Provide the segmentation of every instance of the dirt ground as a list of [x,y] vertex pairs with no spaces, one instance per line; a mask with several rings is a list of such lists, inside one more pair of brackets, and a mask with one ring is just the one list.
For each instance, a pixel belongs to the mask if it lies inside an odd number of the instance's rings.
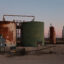
[[[6,54],[0,55],[0,64],[64,64],[64,45],[53,45],[56,46],[48,49],[46,49],[42,50],[35,53],[34,52],[23,56],[15,56],[7,57]],[[49,44],[48,46],[50,46]]]

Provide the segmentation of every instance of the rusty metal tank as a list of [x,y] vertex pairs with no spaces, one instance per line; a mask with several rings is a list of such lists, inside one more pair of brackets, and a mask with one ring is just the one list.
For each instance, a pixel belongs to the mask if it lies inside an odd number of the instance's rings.
[[55,30],[53,26],[50,26],[50,43],[52,44],[56,44],[56,37]]
[[0,21],[0,35],[2,35],[2,36],[6,41],[6,45],[9,46],[16,46],[16,23],[15,22],[7,21]]

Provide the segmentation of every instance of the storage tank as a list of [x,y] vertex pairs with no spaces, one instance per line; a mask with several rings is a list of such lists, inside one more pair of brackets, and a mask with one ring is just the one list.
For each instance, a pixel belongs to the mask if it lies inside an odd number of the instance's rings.
[[55,30],[53,26],[50,26],[50,43],[52,44],[56,44],[56,37]]
[[0,35],[2,35],[2,36],[6,41],[6,45],[9,46],[16,46],[16,23],[15,22],[7,21],[0,21]]
[[44,22],[38,22],[34,21],[36,22],[23,22],[22,27],[22,31],[21,29],[22,33],[22,37],[21,44],[23,46],[33,46],[44,45]]
[[64,27],[63,25],[62,34],[62,38],[64,41]]

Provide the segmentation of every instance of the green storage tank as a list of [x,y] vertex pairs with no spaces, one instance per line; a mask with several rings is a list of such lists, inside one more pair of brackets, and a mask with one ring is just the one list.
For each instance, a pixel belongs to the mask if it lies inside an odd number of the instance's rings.
[[37,22],[23,22],[22,27],[22,41],[21,45],[24,46],[34,47],[38,45],[40,43],[42,45],[44,45],[44,22],[39,22],[35,21]]

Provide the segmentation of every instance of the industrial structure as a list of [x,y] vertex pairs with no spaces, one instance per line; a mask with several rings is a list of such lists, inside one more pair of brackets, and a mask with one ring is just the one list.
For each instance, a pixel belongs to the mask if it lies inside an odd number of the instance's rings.
[[56,44],[56,35],[54,27],[51,25],[50,28],[50,44]]
[[[20,46],[22,46],[26,47],[27,46],[31,46],[44,45],[44,23],[43,22],[33,21],[35,20],[35,16],[23,15],[3,15],[3,21],[0,21],[0,33],[5,40],[6,41],[6,45],[9,46],[17,46],[15,45]],[[14,17],[12,16],[17,17],[15,16],[20,17],[30,17],[34,18],[30,21],[25,22],[21,21],[23,22],[19,21],[21,22],[15,20],[11,21],[7,21],[5,18],[5,16],[10,16]]]
[[[1,37],[3,37],[6,41],[6,45],[9,46],[16,46],[16,24],[17,23],[13,22],[8,21],[10,22],[7,21],[3,22],[5,21],[0,21],[0,33]],[[1,40],[0,39],[0,41],[1,41]]]
[[40,46],[44,45],[44,23],[43,22],[39,22],[35,21],[36,22],[23,22],[22,27],[22,46],[35,46],[42,45]]
[[[36,21],[35,20],[35,16],[23,15],[3,15],[3,21],[0,21],[0,51],[1,51],[3,47],[5,52],[5,48],[7,45],[7,48],[10,48],[8,52],[8,54],[15,55],[17,51],[17,55],[19,53],[23,55],[27,52],[25,51],[30,48],[31,50],[32,51],[33,51],[34,54],[34,51],[39,51],[53,47],[54,46],[47,46],[49,47],[42,46],[46,43],[49,44],[56,44],[62,42],[63,44],[64,41],[61,39],[62,40],[56,38],[56,35],[54,26],[51,25],[49,29],[50,29],[48,36],[49,34],[49,38],[45,39],[45,43],[44,41],[44,22]],[[4,19],[8,16],[11,17],[9,16],[16,17],[29,17],[30,18],[31,17],[32,18],[31,21],[23,21],[19,20],[21,21],[13,19],[12,21],[10,20],[11,21]],[[63,26],[62,35],[63,40],[64,38],[64,28]],[[33,48],[35,50],[32,50]],[[57,39],[57,41],[55,40]]]
[[63,25],[62,34],[62,39],[64,39],[64,27]]

